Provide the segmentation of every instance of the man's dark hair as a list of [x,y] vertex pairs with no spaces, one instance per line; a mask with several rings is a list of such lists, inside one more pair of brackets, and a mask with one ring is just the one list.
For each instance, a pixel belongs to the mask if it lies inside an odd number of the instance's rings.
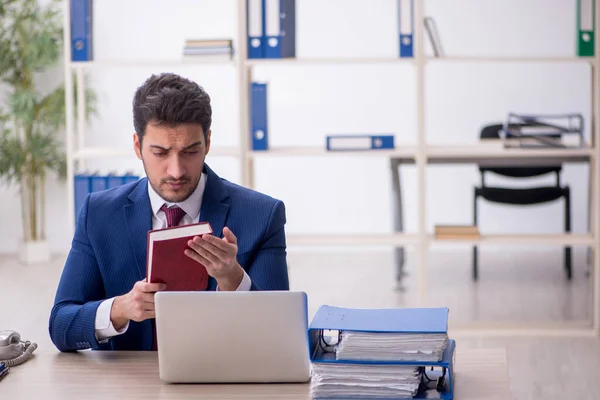
[[200,85],[190,80],[173,73],[162,73],[157,75],[153,74],[136,90],[133,101],[133,119],[134,127],[141,141],[145,133],[146,127],[149,122],[173,126],[183,123],[196,123],[202,126],[205,138],[212,122],[212,113],[209,95]]

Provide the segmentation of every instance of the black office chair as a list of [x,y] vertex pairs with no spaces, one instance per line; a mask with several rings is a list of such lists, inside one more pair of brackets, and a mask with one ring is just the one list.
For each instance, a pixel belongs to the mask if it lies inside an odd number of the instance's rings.
[[[495,203],[517,205],[530,205],[550,202],[565,197],[565,214],[564,218],[565,232],[571,232],[570,203],[570,190],[568,186],[560,186],[560,176],[562,165],[544,167],[496,167],[480,166],[481,180],[481,187],[474,188],[474,224],[476,227],[478,222],[477,201],[479,197]],[[509,177],[517,178],[534,177],[552,173],[556,173],[556,186],[525,188],[515,188],[493,187],[487,186],[485,182],[485,172],[489,172]],[[481,132],[480,139],[500,139],[499,131],[504,127],[500,124],[485,126]],[[572,278],[572,266],[571,247],[567,246],[564,252],[564,265],[568,280]],[[474,245],[473,252],[473,280],[478,280],[478,248]]]

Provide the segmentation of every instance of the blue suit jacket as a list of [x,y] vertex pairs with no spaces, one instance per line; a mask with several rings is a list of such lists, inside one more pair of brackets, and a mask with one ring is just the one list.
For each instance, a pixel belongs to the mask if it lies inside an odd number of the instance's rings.
[[[152,320],[138,322],[131,321],[128,329],[124,334],[111,338],[108,343],[99,344],[95,336],[95,317],[97,308],[103,300],[129,292],[136,282],[146,277],[147,232],[152,229],[152,212],[147,190],[147,177],[139,181],[89,195],[79,213],[72,245],[61,276],[49,321],[49,331],[52,341],[60,351],[71,351],[80,349],[151,350],[153,342]],[[224,180],[205,165],[207,180],[200,212],[200,221],[209,221],[215,236],[222,237],[222,228],[227,225],[238,238],[238,261],[252,280],[251,290],[289,290],[284,225],[286,221],[284,204],[278,200]],[[216,290],[216,281],[210,277],[208,290]]]

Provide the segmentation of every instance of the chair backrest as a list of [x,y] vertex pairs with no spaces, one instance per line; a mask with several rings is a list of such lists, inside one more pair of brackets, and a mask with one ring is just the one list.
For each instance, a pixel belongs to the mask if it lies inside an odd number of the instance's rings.
[[[555,166],[541,167],[516,166],[514,167],[494,167],[486,166],[484,167],[480,166],[479,168],[482,174],[485,172],[492,172],[500,175],[519,178],[526,177],[533,177],[553,173],[559,174],[563,166],[559,164]],[[480,139],[500,139],[500,135],[499,133],[503,128],[503,124],[489,124],[491,125],[484,126],[480,134]]]

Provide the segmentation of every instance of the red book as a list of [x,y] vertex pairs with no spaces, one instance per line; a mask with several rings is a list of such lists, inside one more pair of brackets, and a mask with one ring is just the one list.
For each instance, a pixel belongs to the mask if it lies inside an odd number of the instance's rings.
[[190,247],[186,243],[194,237],[212,233],[212,228],[208,222],[198,223],[148,231],[147,264],[147,281],[151,283],[167,283],[167,291],[190,291],[205,290],[208,285],[208,274],[204,266],[186,255],[184,251]]

